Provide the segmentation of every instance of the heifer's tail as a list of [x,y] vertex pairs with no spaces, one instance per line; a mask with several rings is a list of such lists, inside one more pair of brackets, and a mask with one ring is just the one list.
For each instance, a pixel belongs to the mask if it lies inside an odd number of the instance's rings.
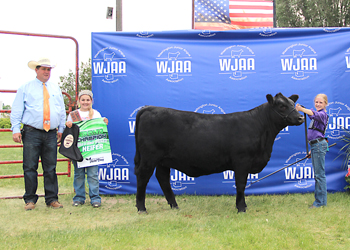
[[138,133],[139,129],[140,118],[143,113],[144,113],[145,109],[146,108],[141,108],[138,112],[136,116],[135,134],[135,140],[136,150],[134,160],[134,164],[135,166],[134,171],[135,175],[136,175],[139,169],[141,158],[140,152],[139,149]]

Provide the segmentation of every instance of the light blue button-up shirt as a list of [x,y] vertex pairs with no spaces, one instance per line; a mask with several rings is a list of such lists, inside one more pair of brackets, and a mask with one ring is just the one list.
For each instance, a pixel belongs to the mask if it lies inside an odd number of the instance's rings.
[[[13,133],[20,133],[20,128],[21,124],[29,125],[35,128],[43,130],[43,85],[41,81],[36,78],[35,79],[21,86],[18,90],[11,109],[11,119],[12,129]],[[50,95],[49,101],[50,105],[50,129],[54,129],[58,128],[58,133],[63,133],[65,126],[66,112],[61,90],[58,85],[51,82],[46,82],[45,84]]]

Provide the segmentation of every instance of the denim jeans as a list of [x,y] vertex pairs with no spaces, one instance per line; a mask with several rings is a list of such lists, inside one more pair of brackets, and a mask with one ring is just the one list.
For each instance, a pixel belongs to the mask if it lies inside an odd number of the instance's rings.
[[76,195],[73,197],[73,201],[79,201],[83,203],[85,203],[85,173],[87,176],[87,182],[89,187],[89,191],[90,203],[98,202],[101,203],[101,198],[99,195],[99,187],[98,170],[98,166],[94,166],[82,168],[78,168],[77,166],[77,162],[76,161],[72,161],[74,166],[74,180],[73,184],[75,191]]
[[47,205],[54,201],[58,200],[58,184],[56,172],[57,154],[57,130],[51,130],[47,132],[43,130],[38,130],[28,126],[24,126],[22,139],[23,143],[23,165],[25,188],[25,193],[23,197],[25,203],[31,202],[36,203],[38,199],[38,195],[36,193],[38,184],[38,180],[37,178],[38,174],[37,170],[40,156],[43,170],[45,197],[45,202]]
[[314,169],[315,181],[315,200],[313,204],[315,207],[326,206],[327,204],[327,188],[325,170],[325,157],[327,150],[327,144],[326,140],[322,141],[311,145],[311,152],[312,164]]

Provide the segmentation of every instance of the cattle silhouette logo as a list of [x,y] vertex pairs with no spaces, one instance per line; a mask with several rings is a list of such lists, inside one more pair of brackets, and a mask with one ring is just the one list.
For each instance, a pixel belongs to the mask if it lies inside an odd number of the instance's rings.
[[119,154],[113,152],[112,157],[113,161],[112,162],[107,164],[99,165],[99,174],[100,186],[102,186],[105,188],[112,190],[116,190],[122,188],[122,185],[126,184],[130,184],[129,164],[125,157]]
[[109,47],[105,47],[96,53],[92,60],[92,77],[96,79],[102,79],[103,82],[108,83],[114,83],[118,81],[120,77],[124,77],[127,76],[127,67],[126,58],[123,52],[117,48]]
[[192,57],[186,49],[179,47],[168,47],[159,54],[156,59],[156,72],[157,72],[156,76],[164,78],[169,82],[175,83],[183,81],[187,77],[192,77]]
[[187,185],[192,185],[196,184],[193,177],[190,177],[183,173],[175,169],[171,169],[170,182],[171,187],[173,191],[182,191],[186,189],[187,189]]
[[314,74],[318,73],[317,69],[317,53],[312,47],[305,44],[294,44],[285,49],[282,54],[280,60],[281,62],[282,74],[286,75],[290,75],[292,79],[297,80],[303,80],[307,79]]
[[227,75],[232,80],[243,80],[247,78],[249,74],[255,74],[255,55],[253,51],[248,47],[241,45],[234,45],[224,49],[219,56],[219,74],[223,75]]
[[334,102],[330,102],[327,108],[327,113],[329,117],[328,127],[327,128],[326,133],[326,137],[330,139],[339,139],[344,135],[345,131],[350,129],[350,108],[347,104],[340,102],[336,101]]
[[301,189],[305,189],[310,187],[313,185],[314,181],[314,174],[311,159],[307,158],[304,160],[300,161],[299,160],[303,158],[306,156],[306,152],[297,152],[289,157],[285,162],[285,166],[289,165],[297,161],[299,162],[289,167],[284,169],[285,179],[284,183],[290,183],[294,184],[294,186]]
[[219,106],[215,104],[203,104],[194,111],[194,112],[198,113],[209,114],[226,114],[224,110]]
[[148,38],[153,36],[155,35],[146,31],[142,31],[140,32],[135,36],[137,36],[143,38]]
[[350,48],[346,51],[345,56],[345,63],[346,69],[345,67],[345,72],[350,73]]

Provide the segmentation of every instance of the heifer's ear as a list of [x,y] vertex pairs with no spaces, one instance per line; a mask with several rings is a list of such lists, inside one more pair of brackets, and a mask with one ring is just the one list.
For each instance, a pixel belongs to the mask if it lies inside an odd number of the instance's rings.
[[298,100],[299,96],[297,95],[293,95],[288,98],[295,102]]
[[267,94],[266,97],[270,105],[273,105],[273,96],[271,94]]

